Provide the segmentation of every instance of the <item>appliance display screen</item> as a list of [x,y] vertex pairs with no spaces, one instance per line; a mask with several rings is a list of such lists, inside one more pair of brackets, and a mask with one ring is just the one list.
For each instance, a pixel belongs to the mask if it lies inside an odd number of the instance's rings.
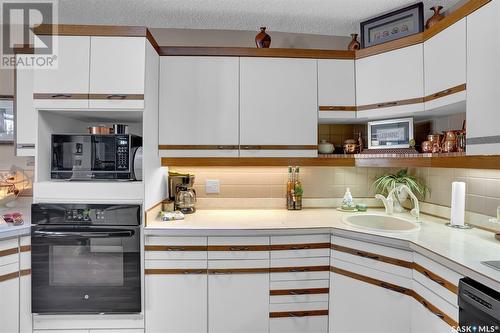
[[400,122],[396,123],[377,124],[371,125],[371,146],[392,146],[409,145],[410,135],[409,126],[409,122]]

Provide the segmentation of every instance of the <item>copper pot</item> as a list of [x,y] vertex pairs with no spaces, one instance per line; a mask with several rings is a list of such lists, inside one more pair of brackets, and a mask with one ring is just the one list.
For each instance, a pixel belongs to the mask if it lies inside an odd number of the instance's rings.
[[446,131],[444,132],[445,136],[444,141],[456,141],[457,139],[457,131],[453,130],[449,130],[451,131]]
[[444,141],[443,146],[442,148],[443,152],[447,153],[454,152],[456,147],[456,141],[448,140],[446,141]]
[[431,141],[423,141],[421,145],[422,154],[423,153],[432,153],[433,151],[433,147],[434,143]]
[[356,140],[351,139],[344,141],[344,146],[343,146],[345,155],[346,154],[355,154],[358,150],[358,145],[356,142]]
[[440,134],[430,134],[427,136],[427,140],[433,143],[437,143],[439,144],[441,143],[441,139],[442,135]]

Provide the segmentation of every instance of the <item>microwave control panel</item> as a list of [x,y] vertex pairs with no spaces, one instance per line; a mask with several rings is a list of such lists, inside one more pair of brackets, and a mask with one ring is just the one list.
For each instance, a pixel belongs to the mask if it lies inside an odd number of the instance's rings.
[[128,170],[129,168],[129,150],[130,152],[129,143],[129,137],[127,136],[117,136],[116,139],[116,169],[119,170]]

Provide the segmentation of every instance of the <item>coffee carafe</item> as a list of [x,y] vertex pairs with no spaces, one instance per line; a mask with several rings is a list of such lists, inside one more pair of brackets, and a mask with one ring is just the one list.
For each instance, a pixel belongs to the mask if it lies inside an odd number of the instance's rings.
[[194,185],[195,176],[191,174],[186,174],[176,173],[170,172],[168,180],[169,186],[169,196],[170,200],[174,201],[175,210],[179,210],[186,214],[195,213],[196,193],[193,187]]

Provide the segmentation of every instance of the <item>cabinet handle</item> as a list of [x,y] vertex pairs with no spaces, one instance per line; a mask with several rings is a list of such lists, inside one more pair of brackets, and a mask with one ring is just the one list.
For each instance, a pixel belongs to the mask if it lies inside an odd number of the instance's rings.
[[307,272],[311,270],[308,268],[301,268],[299,269],[291,269],[290,272]]
[[122,100],[126,98],[127,96],[128,95],[120,94],[110,94],[112,95],[108,95],[107,94],[106,99],[115,100]]
[[199,270],[195,271],[183,271],[183,274],[188,275],[196,275],[203,274],[207,271],[202,270]]
[[187,250],[183,247],[169,247],[168,246],[167,251],[184,251]]
[[423,306],[433,314],[442,319],[445,317],[444,314],[437,312],[431,310],[429,305],[428,304],[425,300],[422,300],[421,302]]
[[232,251],[248,251],[251,249],[248,247],[230,247],[229,250]]
[[385,103],[382,103],[377,105],[377,107],[381,108],[380,107],[396,106],[398,105],[398,102],[389,102]]
[[63,99],[70,98],[73,96],[70,94],[55,94],[50,96],[52,97],[50,98],[56,98],[54,99],[61,98]]
[[217,149],[222,150],[233,150],[237,149],[237,146],[231,145],[221,145],[217,146]]
[[246,150],[260,150],[261,148],[261,146],[254,146],[246,145],[241,147],[243,148],[241,149]]
[[424,270],[423,272],[425,276],[434,282],[440,284],[438,285],[444,286],[445,284],[445,282],[441,280],[433,278],[432,278],[428,272]]
[[358,251],[356,253],[357,255],[362,257],[371,259],[375,260],[379,260],[381,258],[378,256],[374,255],[370,255],[364,252]]
[[407,289],[403,288],[401,288],[387,284],[387,283],[382,282],[380,285],[382,287],[386,289],[401,293],[406,293]]
[[310,294],[310,291],[306,290],[302,290],[304,291],[290,291],[289,294],[292,295],[301,295]]
[[291,312],[290,314],[289,312],[289,317],[304,317],[309,315],[309,313],[308,312],[296,313]]
[[434,94],[433,97],[439,97],[447,95],[451,93],[452,93],[452,89],[448,89],[443,91],[442,91]]
[[230,271],[212,271],[211,273],[215,275],[229,275],[233,273]]
[[309,246],[292,246],[291,249],[294,250],[301,250],[308,249],[311,247]]

